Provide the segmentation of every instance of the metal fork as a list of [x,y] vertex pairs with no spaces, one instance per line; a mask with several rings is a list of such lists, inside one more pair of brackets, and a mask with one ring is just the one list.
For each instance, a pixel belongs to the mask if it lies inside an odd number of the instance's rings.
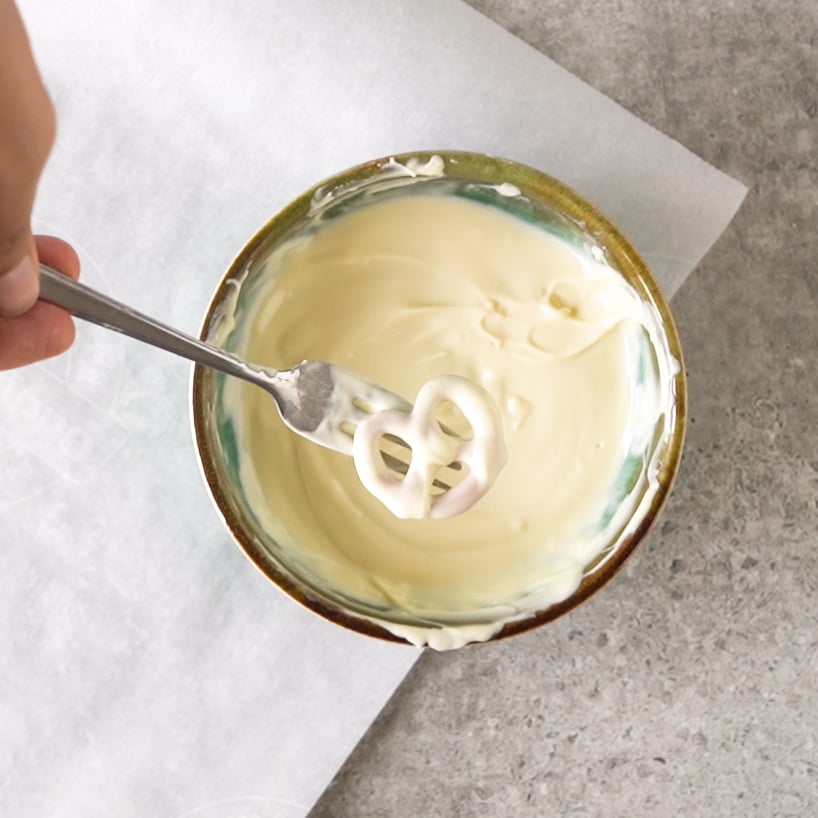
[[[372,413],[387,410],[411,411],[412,407],[404,398],[345,368],[325,362],[306,361],[290,369],[276,370],[249,363],[232,354],[189,336],[65,276],[41,263],[40,299],[61,307],[77,317],[165,350],[207,367],[252,383],[266,390],[274,399],[283,422],[294,432],[320,445],[348,455],[352,454],[352,436],[356,425]],[[388,468],[404,474],[409,466],[404,460],[384,452],[383,456]]]

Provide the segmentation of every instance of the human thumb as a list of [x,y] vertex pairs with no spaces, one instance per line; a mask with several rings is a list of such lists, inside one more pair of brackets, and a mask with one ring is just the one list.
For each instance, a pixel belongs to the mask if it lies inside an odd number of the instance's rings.
[[39,276],[30,249],[26,247],[22,256],[5,272],[0,274],[0,316],[11,317],[23,314],[29,310],[37,300],[39,292]]

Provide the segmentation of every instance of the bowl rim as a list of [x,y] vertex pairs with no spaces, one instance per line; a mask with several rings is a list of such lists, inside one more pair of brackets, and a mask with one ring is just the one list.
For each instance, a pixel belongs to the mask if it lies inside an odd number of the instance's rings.
[[[687,378],[679,333],[665,296],[641,256],[613,223],[598,208],[566,184],[540,170],[520,162],[488,154],[456,150],[422,150],[389,155],[357,164],[318,182],[272,215],[240,248],[212,293],[198,335],[205,341],[223,303],[270,234],[281,222],[296,221],[308,214],[317,194],[376,177],[390,166],[405,166],[410,162],[424,163],[441,156],[446,168],[445,176],[496,185],[499,179],[517,186],[524,195],[557,211],[602,243],[619,271],[657,309],[670,353],[680,365],[674,375],[674,412],[672,433],[664,448],[667,454],[656,477],[658,486],[636,527],[625,536],[600,566],[584,574],[579,586],[564,600],[505,623],[487,642],[493,642],[537,628],[561,617],[584,602],[611,581],[653,527],[668,498],[679,471],[686,432],[688,408]],[[190,417],[198,464],[212,501],[234,541],[256,568],[297,603],[323,618],[355,632],[394,643],[411,644],[371,619],[343,608],[302,585],[276,564],[269,552],[246,531],[218,477],[208,433],[206,389],[211,380],[211,373],[200,365],[194,365],[190,382]],[[481,178],[479,171],[490,167],[492,178]]]

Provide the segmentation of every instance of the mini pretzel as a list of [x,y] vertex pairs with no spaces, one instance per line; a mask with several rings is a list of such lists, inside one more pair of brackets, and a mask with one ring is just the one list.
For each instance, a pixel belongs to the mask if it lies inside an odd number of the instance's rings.
[[[373,414],[357,426],[353,440],[353,456],[356,469],[364,486],[396,516],[404,519],[443,518],[460,514],[472,506],[488,489],[506,462],[507,455],[502,436],[502,419],[498,408],[491,397],[484,389],[468,379],[448,374],[429,381],[420,388],[412,412],[386,411]],[[413,455],[406,475],[400,478],[389,472],[380,453],[379,441],[387,433],[399,437],[410,446]],[[435,412],[447,400],[455,404],[472,427],[473,434],[470,440],[454,437],[444,432],[435,419]],[[432,484],[439,469],[453,462],[459,462],[469,467],[469,473],[459,484],[436,496],[431,495]]]

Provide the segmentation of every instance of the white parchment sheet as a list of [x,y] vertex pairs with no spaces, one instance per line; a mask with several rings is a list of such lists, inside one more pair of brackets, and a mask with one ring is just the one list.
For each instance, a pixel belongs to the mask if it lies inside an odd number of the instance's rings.
[[[418,652],[349,634],[301,610],[261,576],[230,541],[209,501],[199,475],[188,426],[188,364],[103,330],[81,324],[75,349],[60,359],[0,377],[0,814],[22,818],[102,817],[299,818],[309,809],[415,660]],[[745,190],[457,0],[326,0],[218,2],[214,0],[21,0],[21,9],[59,116],[59,140],[40,187],[35,227],[71,239],[81,252],[86,282],[188,331],[196,331],[211,291],[237,249],[272,213],[310,185],[351,164],[395,152],[443,148],[484,151],[527,162],[560,178],[592,200],[632,238],[670,294],[731,220]]]

